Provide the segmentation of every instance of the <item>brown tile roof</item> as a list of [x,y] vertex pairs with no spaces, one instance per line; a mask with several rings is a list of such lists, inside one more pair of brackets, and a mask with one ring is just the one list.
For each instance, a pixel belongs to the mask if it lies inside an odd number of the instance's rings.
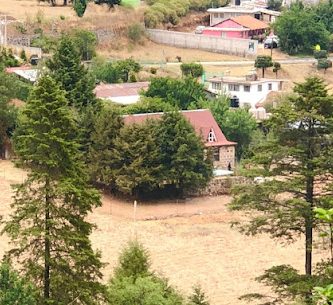
[[[235,145],[238,143],[228,141],[224,135],[222,131],[215,120],[210,110],[206,109],[200,109],[196,110],[191,110],[181,111],[182,115],[188,120],[195,130],[197,134],[201,136],[206,146],[212,147],[217,146],[224,146]],[[164,113],[143,113],[145,114],[124,115],[124,124],[132,124],[134,123],[139,124],[143,122],[148,119],[159,119]],[[211,130],[215,133],[216,141],[212,142],[208,142],[208,135]]]
[[249,15],[245,15],[241,16],[237,16],[230,19],[242,26],[250,29],[251,30],[256,30],[269,28],[269,25],[264,22],[253,17]]
[[149,82],[136,82],[134,83],[129,83],[109,84],[105,84],[97,85],[94,91],[98,99],[99,98],[108,98],[124,96],[130,96],[139,95],[139,94],[141,90],[145,90],[149,87]]

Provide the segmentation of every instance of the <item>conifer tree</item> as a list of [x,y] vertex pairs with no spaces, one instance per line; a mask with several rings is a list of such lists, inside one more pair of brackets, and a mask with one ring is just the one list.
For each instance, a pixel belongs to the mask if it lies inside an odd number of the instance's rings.
[[93,92],[95,86],[95,82],[93,78],[86,68],[81,63],[81,58],[72,40],[69,36],[63,36],[55,53],[52,58],[47,63],[47,67],[50,69],[52,77],[60,84],[61,89],[66,90],[66,97],[71,105],[75,106],[79,110],[83,107],[89,105],[94,105],[96,102],[96,98]]
[[41,78],[33,90],[19,120],[19,124],[14,136],[16,153],[18,157],[18,166],[28,170],[28,177],[23,183],[16,186],[14,200],[12,207],[13,211],[2,232],[10,236],[12,248],[7,254],[9,258],[15,261],[21,268],[22,273],[38,287],[41,291],[38,304],[76,305],[80,304],[91,305],[98,304],[103,294],[103,287],[99,282],[102,276],[100,269],[102,265],[99,254],[93,251],[89,238],[93,225],[86,221],[85,217],[95,207],[100,205],[100,198],[99,193],[88,186],[86,175],[81,162],[75,137],[77,133],[74,121],[69,110],[65,94],[51,77],[46,75]]
[[[246,161],[249,176],[256,176],[269,177],[264,183],[241,186],[235,190],[235,196],[231,205],[231,209],[252,212],[250,220],[247,224],[241,226],[242,231],[248,234],[267,233],[276,238],[294,241],[302,234],[305,238],[305,270],[306,278],[311,278],[313,270],[312,253],[314,239],[313,232],[318,223],[314,216],[313,208],[333,204],[324,199],[327,194],[327,177],[333,174],[332,159],[333,117],[333,96],[329,94],[322,79],[315,77],[308,77],[304,83],[297,84],[294,89],[295,94],[273,111],[273,115],[268,124],[269,132],[265,140],[260,140],[252,149],[252,158]],[[261,279],[277,287],[276,291],[280,292],[288,289],[286,283],[278,280],[277,273],[291,268],[277,266],[268,271]],[[300,294],[309,302],[311,291],[302,290]]]
[[206,185],[210,179],[212,174],[212,160],[205,152],[204,144],[201,138],[197,136],[193,128],[187,120],[178,112],[171,112],[164,114],[159,125],[157,141],[160,151],[161,164],[163,165],[162,172],[163,179],[175,187],[177,191],[181,194],[200,188]]
[[115,143],[114,165],[115,171],[115,182],[119,190],[126,194],[137,196],[156,190],[160,181],[160,173],[162,166],[160,162],[159,148],[156,142],[157,121],[150,120],[142,124],[134,124],[126,126],[121,130],[119,139]]
[[115,152],[115,142],[120,133],[120,129],[123,125],[123,121],[121,117],[115,109],[103,108],[100,113],[95,116],[93,129],[91,136],[91,143],[89,147],[89,151],[87,161],[92,180],[96,183],[111,189],[115,189],[115,171],[113,159]]

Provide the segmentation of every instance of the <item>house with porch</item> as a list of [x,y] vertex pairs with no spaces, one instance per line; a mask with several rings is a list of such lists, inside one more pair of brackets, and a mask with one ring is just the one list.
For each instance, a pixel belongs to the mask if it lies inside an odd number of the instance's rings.
[[[181,113],[193,127],[197,135],[201,137],[206,147],[212,150],[213,162],[214,167],[220,169],[233,169],[235,165],[235,147],[237,143],[229,141],[225,136],[215,120],[209,109],[199,109],[197,110],[189,110],[181,111]],[[138,125],[149,119],[160,119],[163,113],[142,113],[144,114],[123,115],[125,125],[137,123]]]
[[239,16],[226,19],[215,25],[214,26],[205,28],[202,33],[204,35],[209,35],[221,37],[226,38],[237,38],[250,39],[255,36],[259,36],[265,34],[269,28],[268,24],[249,15],[242,15],[244,16]]

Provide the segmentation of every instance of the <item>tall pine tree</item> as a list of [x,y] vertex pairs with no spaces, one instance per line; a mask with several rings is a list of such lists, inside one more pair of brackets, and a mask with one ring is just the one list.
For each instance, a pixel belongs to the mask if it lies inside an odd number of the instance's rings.
[[6,233],[11,239],[12,248],[8,253],[8,257],[17,262],[28,279],[32,281],[44,292],[40,294],[39,304],[55,304],[59,305],[78,304],[92,305],[98,304],[103,295],[103,287],[99,282],[102,276],[100,269],[102,265],[99,254],[93,251],[89,237],[94,226],[84,219],[93,208],[100,205],[100,197],[97,191],[89,187],[78,150],[78,145],[75,139],[76,132],[75,124],[68,107],[65,93],[50,76],[43,76],[33,90],[19,120],[19,125],[15,133],[15,147],[18,158],[18,166],[28,170],[28,176],[25,182],[15,187],[15,194],[12,206],[13,212],[10,219],[6,222],[2,233]]
[[95,85],[94,79],[85,67],[81,63],[81,58],[74,43],[69,36],[63,36],[55,53],[52,58],[47,63],[47,67],[50,69],[52,77],[60,84],[61,89],[66,90],[66,97],[71,105],[75,106],[79,111],[83,107],[89,105],[94,105],[96,102],[96,98],[93,92]]
[[[310,280],[313,272],[312,254],[314,239],[313,232],[319,222],[314,217],[313,208],[331,205],[325,198],[327,194],[326,188],[329,180],[326,178],[333,174],[332,159],[333,117],[333,96],[329,94],[322,80],[316,77],[310,77],[303,83],[297,84],[294,89],[295,94],[273,111],[273,115],[268,124],[269,132],[265,139],[261,139],[252,149],[253,157],[246,161],[249,176],[258,176],[269,177],[264,183],[241,186],[235,190],[235,196],[231,205],[232,209],[250,212],[250,222],[241,226],[243,231],[249,234],[268,233],[274,238],[285,239],[292,242],[301,235],[305,237],[305,277]],[[283,287],[281,291],[288,290],[288,284],[278,281],[280,271],[289,269],[282,267],[276,267],[268,271],[262,279],[270,284]],[[301,291],[300,295],[310,302],[311,289]]]

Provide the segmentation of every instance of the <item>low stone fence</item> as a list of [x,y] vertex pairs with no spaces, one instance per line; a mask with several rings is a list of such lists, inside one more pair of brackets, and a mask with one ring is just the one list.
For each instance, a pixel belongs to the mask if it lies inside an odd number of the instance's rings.
[[230,195],[232,187],[236,185],[248,183],[248,184],[253,183],[250,179],[245,177],[239,176],[226,176],[222,177],[216,177],[212,179],[209,183],[207,187],[193,194],[193,196],[209,196],[226,195]]
[[154,42],[178,47],[187,48],[198,49],[205,50],[213,52],[227,54],[231,54],[239,56],[248,57],[256,56],[257,50],[258,42],[254,40],[233,38],[233,39],[228,38],[216,37],[207,35],[163,30],[150,29],[146,29],[147,36]]

